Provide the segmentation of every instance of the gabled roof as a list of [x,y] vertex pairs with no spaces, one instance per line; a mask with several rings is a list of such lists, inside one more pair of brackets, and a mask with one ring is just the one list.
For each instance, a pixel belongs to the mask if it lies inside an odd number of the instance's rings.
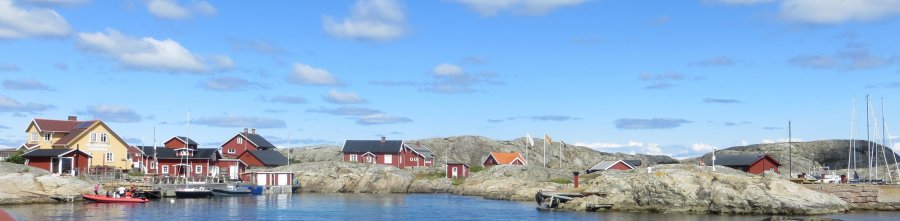
[[519,160],[520,161],[524,164],[526,164],[524,160],[519,153],[513,152],[491,152],[490,156],[488,157],[492,157],[499,165],[511,165],[515,160]]
[[621,160],[628,164],[632,166],[637,167],[642,165],[642,161],[640,160]]
[[20,147],[16,148],[18,150],[22,149],[27,150],[31,150],[39,147],[41,145],[37,144],[32,144],[26,143],[22,145]]
[[188,143],[186,144],[191,145],[198,146],[199,144],[192,139],[182,136],[176,136],[171,139],[177,139],[183,143]]
[[608,170],[618,163],[621,163],[625,165],[631,169],[635,169],[633,168],[635,167],[622,160],[616,160],[614,161],[602,161],[597,164],[589,169],[594,171],[601,170]]
[[258,148],[267,149],[273,149],[276,147],[266,139],[260,135],[255,133],[243,133],[243,132],[239,134],[243,136]]
[[[176,153],[177,149],[172,149],[163,147],[143,146],[134,146],[142,151],[145,156],[151,157],[155,156],[158,159],[182,159],[182,156],[177,156]],[[196,148],[189,151],[193,151],[193,155],[188,157],[187,159],[206,159],[221,158],[221,154],[218,152],[218,148]]]
[[87,121],[79,121],[61,120],[41,119],[33,119],[33,123],[39,131],[44,132],[68,132],[76,128],[76,126],[85,125],[81,123],[93,122],[97,120]]
[[249,150],[244,153],[246,154],[250,154],[255,157],[266,166],[282,166],[288,164],[288,159],[280,153],[276,151],[266,150]]
[[130,146],[127,148],[127,152],[128,154],[143,153],[141,149],[135,146]]
[[77,152],[88,156],[89,158],[92,157],[90,154],[84,152],[77,149],[36,149],[22,155],[22,157],[30,158],[33,157],[61,157],[68,154],[73,152]]
[[427,159],[432,158],[434,158],[434,154],[430,149],[425,146],[420,144],[417,145],[413,144],[415,145],[404,144],[418,154]]
[[766,154],[745,154],[741,155],[716,155],[715,165],[730,166],[749,166],[764,158],[768,158],[772,160],[777,166],[781,166],[780,162],[771,157]]
[[77,125],[63,137],[58,140],[54,142],[52,146],[59,147],[68,147],[73,142],[79,139],[79,138],[87,135],[86,131],[90,131],[94,128],[102,126],[106,128],[110,133],[112,139],[115,139],[122,143],[123,145],[128,146],[127,142],[119,136],[110,128],[102,121],[96,120],[91,121],[84,121],[80,124]]
[[378,153],[398,153],[402,150],[403,146],[403,140],[386,140],[383,142],[380,140],[347,140],[342,148],[342,152],[349,153],[363,153],[367,152]]

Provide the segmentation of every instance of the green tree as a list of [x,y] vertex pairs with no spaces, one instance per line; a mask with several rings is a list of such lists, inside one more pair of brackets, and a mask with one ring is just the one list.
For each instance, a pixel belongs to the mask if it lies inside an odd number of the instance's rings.
[[9,156],[6,160],[6,162],[8,162],[20,164],[24,164],[25,162],[25,158],[20,155],[24,154],[25,153],[21,150],[20,150],[15,153]]

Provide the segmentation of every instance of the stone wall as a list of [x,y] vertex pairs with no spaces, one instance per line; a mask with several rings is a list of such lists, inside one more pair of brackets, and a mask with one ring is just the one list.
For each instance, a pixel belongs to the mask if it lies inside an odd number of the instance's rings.
[[815,191],[826,193],[836,196],[845,201],[851,203],[854,210],[900,210],[900,186],[875,185],[861,184],[805,184],[804,186]]

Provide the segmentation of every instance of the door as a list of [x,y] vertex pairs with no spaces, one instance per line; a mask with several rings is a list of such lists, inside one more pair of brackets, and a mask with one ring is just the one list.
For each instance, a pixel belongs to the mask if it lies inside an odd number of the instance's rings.
[[458,169],[457,167],[453,167],[452,170],[452,176],[453,178],[457,178],[458,176]]
[[74,162],[73,164],[74,159],[71,157],[61,157],[63,158],[59,158],[60,162],[60,167],[59,171],[61,171],[60,173],[72,175],[74,175]]
[[54,157],[52,158],[51,159],[50,172],[54,174],[59,173],[60,173],[60,167],[59,158]]
[[257,178],[256,181],[257,185],[267,185],[267,180],[266,178],[267,174],[256,174]]
[[384,163],[389,164],[393,163],[392,162],[392,155],[388,154],[384,155]]
[[278,178],[277,185],[288,185],[289,181],[288,174],[278,174]]
[[238,178],[238,167],[237,165],[233,165],[229,167],[229,175],[230,179],[235,180],[239,179]]

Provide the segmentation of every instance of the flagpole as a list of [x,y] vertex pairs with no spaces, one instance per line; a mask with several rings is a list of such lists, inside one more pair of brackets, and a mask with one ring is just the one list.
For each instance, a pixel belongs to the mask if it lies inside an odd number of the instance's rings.
[[543,165],[546,169],[547,166],[546,157],[546,150],[547,138],[548,137],[545,133],[544,141],[542,145],[543,151],[542,161]]
[[559,168],[562,168],[563,154],[562,149],[564,144],[562,140],[560,140],[559,151]]

